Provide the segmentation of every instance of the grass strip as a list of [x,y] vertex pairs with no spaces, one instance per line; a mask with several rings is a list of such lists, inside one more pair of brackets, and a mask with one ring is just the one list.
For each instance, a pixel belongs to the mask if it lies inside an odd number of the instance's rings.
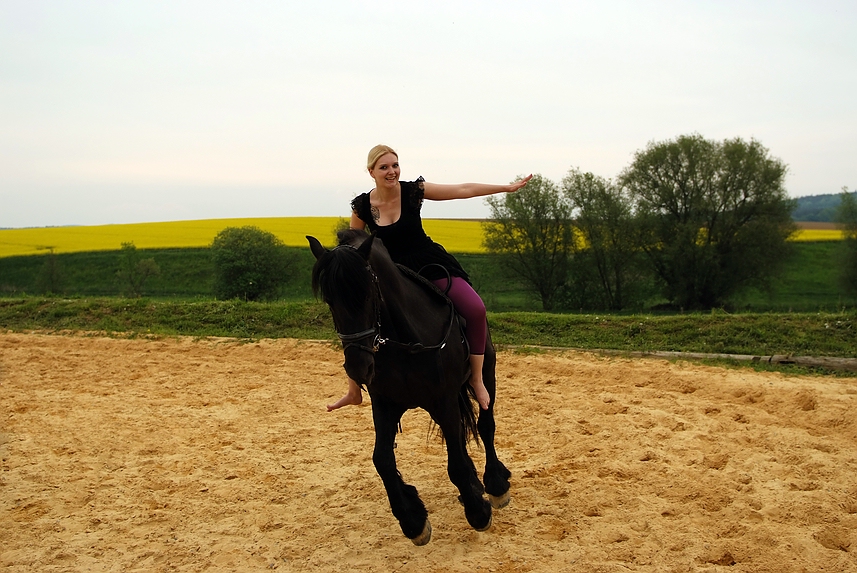
[[[846,311],[837,313],[761,313],[729,314],[722,312],[670,315],[635,315],[555,314],[526,312],[488,313],[493,338],[497,344],[652,352],[659,351],[764,355],[781,354],[803,356],[857,358],[857,312]],[[94,331],[127,335],[172,335],[232,337],[246,339],[285,338],[337,340],[329,313],[324,303],[314,302],[172,301],[105,297],[76,299],[26,297],[0,300],[0,328],[13,331]]]
[[744,314],[708,313],[669,315],[603,315],[524,313],[502,313],[489,316],[494,340],[499,343],[532,344],[573,348],[651,352],[662,351],[719,354],[788,355],[857,357],[857,312],[841,313],[751,313]]
[[0,328],[15,331],[37,330],[58,331],[91,331],[129,335],[173,335],[229,337],[252,339],[269,338],[293,338],[316,339],[335,338],[328,309],[321,303],[258,303],[235,301],[178,302],[143,299],[101,298],[72,299],[34,298],[0,299]]

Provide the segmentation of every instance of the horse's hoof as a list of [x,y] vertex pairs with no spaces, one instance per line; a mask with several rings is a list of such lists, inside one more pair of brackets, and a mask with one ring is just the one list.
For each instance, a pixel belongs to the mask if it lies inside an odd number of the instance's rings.
[[490,529],[493,523],[493,515],[489,517],[489,520],[486,526],[482,528],[477,528],[476,530],[480,532],[482,532],[486,531]]
[[487,494],[488,499],[493,509],[500,509],[506,507],[510,502],[511,497],[509,489],[505,493],[498,496],[494,496],[490,494]]
[[423,531],[416,537],[411,540],[417,546],[424,546],[430,541],[432,533],[432,528],[429,520],[427,518],[425,524]]

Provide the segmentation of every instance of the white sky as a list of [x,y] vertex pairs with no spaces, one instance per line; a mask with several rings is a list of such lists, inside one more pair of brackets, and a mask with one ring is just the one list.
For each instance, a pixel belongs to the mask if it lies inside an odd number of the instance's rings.
[[[366,152],[378,142],[398,150],[405,180],[424,175],[428,181],[504,183],[530,171],[558,181],[573,167],[614,178],[647,143],[695,132],[711,139],[755,138],[790,166],[787,185],[791,197],[838,192],[842,186],[857,187],[857,1],[702,1],[442,0],[374,2],[340,0],[270,1],[0,0],[0,227],[122,223],[230,217],[299,216],[348,216],[350,199],[373,185],[365,169]],[[485,217],[489,212],[482,199],[426,204],[425,217]]]

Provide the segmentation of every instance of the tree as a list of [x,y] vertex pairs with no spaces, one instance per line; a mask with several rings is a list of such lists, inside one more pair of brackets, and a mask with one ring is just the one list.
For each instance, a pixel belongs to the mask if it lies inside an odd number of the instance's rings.
[[[574,211],[574,226],[579,236],[575,243],[575,277],[596,276],[598,287],[596,300],[580,301],[580,306],[611,310],[621,310],[634,303],[642,303],[643,286],[648,282],[640,273],[639,253],[634,240],[634,221],[631,202],[621,187],[602,177],[572,169],[562,181],[563,190]],[[571,289],[577,293],[586,292],[586,283]]]
[[[335,242],[338,242],[339,233],[350,229],[351,222],[349,218],[339,217],[332,229],[333,238]],[[368,235],[369,233],[368,227],[365,230]]]
[[217,297],[225,299],[238,298],[251,301],[276,298],[288,279],[288,273],[292,265],[292,258],[284,244],[273,234],[253,226],[227,227],[217,234],[211,246],[215,272],[214,291]]
[[681,136],[673,141],[650,143],[646,149],[636,153],[632,164],[624,170],[619,179],[632,198],[640,231],[640,244],[663,286],[663,294],[670,302],[684,309],[709,309],[723,305],[740,290],[751,285],[764,286],[779,270],[789,253],[788,238],[796,229],[790,215],[795,203],[788,199],[783,184],[787,168],[783,162],[770,156],[768,150],[755,140],[747,142],[739,138],[719,142],[707,140],[695,134]]
[[836,211],[836,221],[841,227],[844,238],[841,251],[842,263],[840,267],[840,282],[846,294],[853,297],[857,297],[857,193],[849,193],[848,188],[844,186],[840,195],[841,201]]
[[60,293],[62,289],[63,277],[62,266],[55,252],[55,246],[44,247],[48,250],[41,271],[37,279],[37,288],[42,292],[49,294],[56,294]]
[[544,310],[553,310],[560,288],[565,285],[568,275],[572,248],[571,209],[556,184],[540,175],[535,175],[526,186],[516,193],[488,197],[486,201],[490,208],[490,220],[483,224],[485,246],[489,252],[501,254],[509,268],[533,287],[538,294]]
[[339,217],[333,227],[332,232],[334,237],[337,238],[339,233],[346,230],[350,229],[350,220],[343,217]]
[[133,242],[126,242],[121,245],[122,256],[120,269],[117,272],[117,276],[123,284],[128,295],[132,297],[141,297],[145,283],[150,277],[159,275],[161,270],[153,258],[140,259],[139,254]]

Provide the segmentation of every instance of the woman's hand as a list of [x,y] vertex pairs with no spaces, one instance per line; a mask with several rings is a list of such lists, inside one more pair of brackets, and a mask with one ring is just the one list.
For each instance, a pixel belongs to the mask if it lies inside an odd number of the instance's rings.
[[515,192],[519,190],[524,187],[527,183],[533,176],[532,173],[524,178],[509,185],[509,189],[507,192],[512,193],[510,192]]

